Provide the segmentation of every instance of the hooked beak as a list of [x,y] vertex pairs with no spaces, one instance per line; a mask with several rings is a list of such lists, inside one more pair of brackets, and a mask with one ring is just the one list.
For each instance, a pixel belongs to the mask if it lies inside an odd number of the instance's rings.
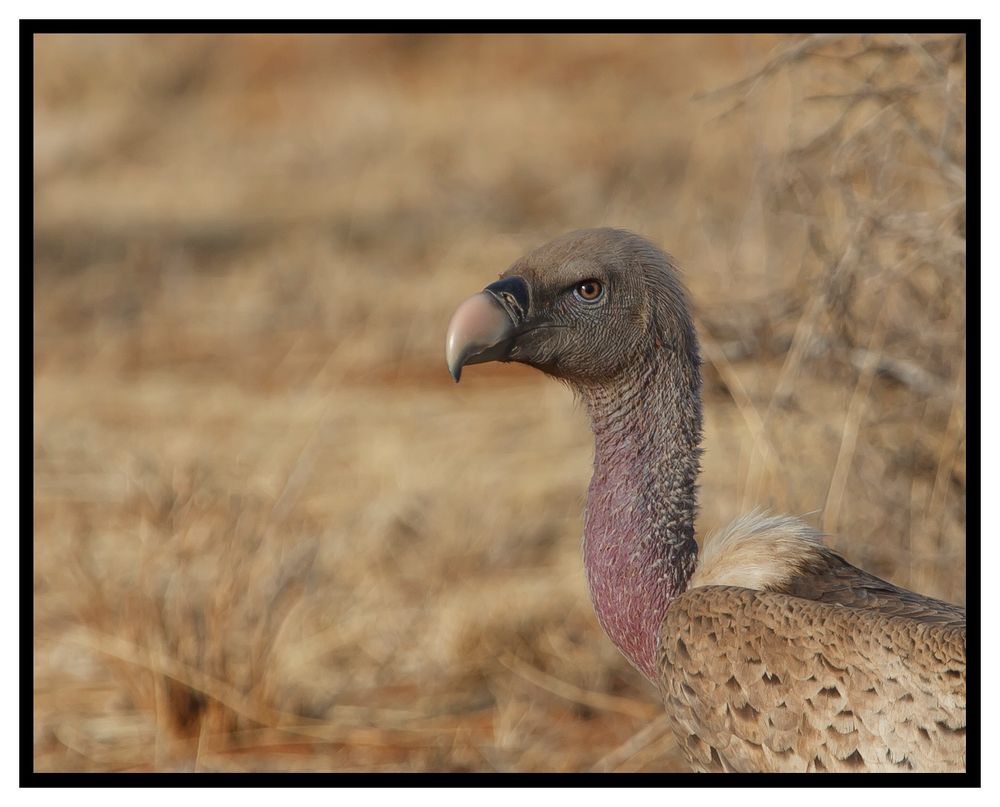
[[496,282],[461,303],[453,315],[449,325],[446,340],[446,359],[449,371],[456,382],[460,380],[462,368],[466,365],[506,359],[528,309],[528,291],[526,283],[520,277],[511,277]]

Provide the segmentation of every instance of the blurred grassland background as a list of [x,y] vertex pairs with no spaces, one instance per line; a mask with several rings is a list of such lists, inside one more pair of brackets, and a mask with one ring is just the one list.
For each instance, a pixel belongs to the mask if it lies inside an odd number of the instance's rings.
[[590,608],[578,549],[592,447],[585,418],[566,389],[528,368],[504,364],[470,368],[456,388],[443,365],[444,332],[452,309],[528,249],[571,228],[615,224],[645,234],[679,259],[694,303],[705,361],[706,435],[699,536],[757,504],[807,515],[849,559],[894,582],[951,601],[965,603],[965,42],[959,36],[38,36],[34,42],[34,760],[35,770],[685,771],[653,690],[604,637]]

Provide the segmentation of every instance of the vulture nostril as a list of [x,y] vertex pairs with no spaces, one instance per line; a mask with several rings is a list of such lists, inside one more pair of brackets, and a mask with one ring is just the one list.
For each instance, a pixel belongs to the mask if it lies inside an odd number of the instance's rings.
[[[514,295],[509,292],[501,292],[501,295],[506,302],[511,306],[521,311],[520,306]],[[523,311],[520,312],[523,314]]]
[[530,297],[527,284],[521,277],[513,276],[495,282],[486,287],[485,291],[489,292],[500,302],[511,317],[518,324],[526,318],[529,306]]

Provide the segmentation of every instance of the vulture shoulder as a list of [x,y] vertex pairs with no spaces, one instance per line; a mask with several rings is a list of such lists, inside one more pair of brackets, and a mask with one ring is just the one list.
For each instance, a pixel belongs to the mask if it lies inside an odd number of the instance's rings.
[[966,654],[964,609],[907,591],[855,568],[821,544],[818,534],[798,519],[753,513],[707,541],[689,588],[667,610],[660,637],[659,685],[679,740],[694,765],[702,770],[815,771],[937,771],[965,769],[965,724]]

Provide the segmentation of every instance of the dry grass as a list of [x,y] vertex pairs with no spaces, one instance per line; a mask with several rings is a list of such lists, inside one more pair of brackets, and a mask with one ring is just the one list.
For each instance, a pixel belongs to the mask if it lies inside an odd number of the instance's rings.
[[685,265],[706,353],[707,436],[700,535],[756,504],[807,514],[849,558],[898,583],[953,601],[965,601],[965,50],[955,37],[584,37],[157,37],[39,37],[35,43],[34,525],[35,770],[684,770],[652,690],[603,637],[587,600],[578,548],[591,447],[585,420],[563,388],[522,367],[475,366],[456,388],[443,367],[443,332],[452,308],[530,246],[573,227],[613,224],[640,231],[668,248]]

